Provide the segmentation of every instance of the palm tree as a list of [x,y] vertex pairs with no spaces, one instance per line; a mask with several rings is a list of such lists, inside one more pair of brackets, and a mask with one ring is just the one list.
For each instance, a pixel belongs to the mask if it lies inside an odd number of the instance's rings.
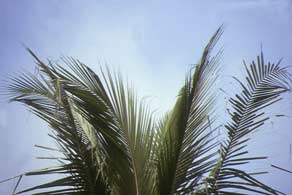
[[52,130],[51,137],[57,142],[57,148],[41,147],[50,150],[59,152],[63,155],[54,159],[58,162],[58,166],[25,173],[23,176],[55,174],[59,175],[59,179],[17,192],[16,194],[28,192],[40,195],[59,195],[63,194],[90,195],[132,195],[209,194],[280,194],[280,192],[262,183],[255,178],[256,173],[247,173],[240,165],[266,157],[250,157],[246,147],[251,134],[262,126],[269,118],[264,115],[265,108],[280,100],[280,94],[291,90],[291,78],[286,69],[279,66],[279,64],[265,63],[263,53],[258,56],[256,62],[252,62],[249,66],[245,64],[247,74],[245,83],[239,81],[242,91],[229,100],[232,111],[229,118],[224,125],[226,136],[222,142],[214,138],[213,133],[219,129],[210,129],[216,118],[214,114],[215,109],[216,91],[214,84],[218,75],[218,61],[221,51],[211,57],[211,52],[222,33],[221,26],[212,37],[207,45],[199,62],[186,76],[184,85],[180,90],[175,104],[171,111],[157,122],[145,101],[139,100],[132,88],[124,84],[120,74],[113,74],[108,68],[101,70],[100,75],[95,74],[88,66],[73,58],[62,59],[68,68],[50,62],[46,64],[37,57],[32,51],[28,50],[35,60],[40,70],[39,75],[25,74],[12,78],[8,87],[9,100],[23,103],[31,109],[35,114],[48,123]]

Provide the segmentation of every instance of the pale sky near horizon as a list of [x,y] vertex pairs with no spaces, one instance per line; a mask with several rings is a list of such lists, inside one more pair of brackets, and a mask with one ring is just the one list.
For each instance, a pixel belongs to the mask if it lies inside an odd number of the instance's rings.
[[[155,108],[161,113],[171,108],[179,88],[183,83],[186,71],[199,60],[203,48],[217,28],[224,22],[225,30],[218,47],[224,47],[224,52],[221,62],[222,70],[219,80],[227,93],[232,96],[235,85],[230,83],[232,80],[231,75],[243,78],[243,71],[242,60],[251,61],[259,54],[262,45],[266,59],[275,62],[283,58],[282,66],[292,66],[292,0],[208,0],[202,1],[194,0],[174,1],[168,0],[154,1],[116,1],[90,0],[86,1],[68,0],[0,0],[0,80],[19,71],[25,70],[35,72],[35,66],[32,59],[24,49],[22,43],[34,50],[40,58],[56,60],[62,55],[76,57],[96,71],[106,63],[110,66],[120,69],[134,85],[140,96],[149,96]],[[34,159],[44,152],[32,146],[35,144],[44,145],[52,145],[47,135],[48,127],[19,104],[8,104],[4,98],[0,96],[0,180],[37,168],[45,167],[51,163]],[[292,175],[268,167],[272,163],[292,170],[292,161],[289,156],[289,145],[292,141],[291,125],[292,107],[292,94],[286,94],[282,102],[273,107],[272,114],[285,114],[289,117],[274,118],[257,133],[253,135],[251,143],[253,149],[252,154],[261,155],[269,155],[269,159],[256,165],[262,171],[268,170],[270,174],[260,177],[263,181],[288,194],[292,194]],[[10,194],[16,181],[0,184],[0,195]],[[39,183],[39,178],[28,177],[23,179],[20,188]],[[224,106],[225,103],[220,102],[219,106]]]

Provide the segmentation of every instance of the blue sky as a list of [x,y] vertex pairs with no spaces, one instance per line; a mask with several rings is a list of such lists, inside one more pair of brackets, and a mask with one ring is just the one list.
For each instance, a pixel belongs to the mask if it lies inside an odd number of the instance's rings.
[[[21,70],[35,71],[33,61],[21,44],[26,45],[36,52],[41,58],[54,60],[63,55],[77,58],[97,71],[100,65],[107,64],[112,67],[119,68],[135,86],[141,96],[150,96],[154,107],[161,113],[169,109],[175,100],[178,89],[182,85],[186,71],[199,60],[203,48],[210,37],[221,24],[225,23],[225,31],[218,45],[224,47],[224,53],[221,62],[222,69],[219,81],[230,96],[236,89],[236,85],[232,83],[231,74],[242,78],[242,60],[250,61],[256,57],[262,44],[266,59],[274,61],[284,58],[283,65],[289,67],[292,63],[292,3],[288,0],[246,0],[164,1],[116,1],[90,0],[86,1],[64,0],[52,0],[48,1],[32,0],[21,1],[11,0],[0,0],[0,7],[0,80]],[[50,163],[34,158],[44,153],[38,149],[33,147],[34,144],[47,145],[53,144],[47,137],[48,127],[19,104],[9,104],[2,96],[0,101],[0,180],[32,169],[44,167]],[[264,170],[269,170],[272,174],[264,176],[262,180],[289,194],[292,192],[292,175],[269,168],[269,164],[273,163],[286,168],[292,170],[292,162],[289,158],[289,145],[292,141],[290,117],[284,117],[280,119],[272,117],[273,121],[264,126],[254,137],[251,143],[252,153],[262,155],[270,155],[270,160],[255,165]],[[284,101],[272,108],[271,115],[284,113],[292,116],[292,107],[291,94],[284,96]],[[10,194],[13,187],[13,182],[0,184],[0,194]],[[33,185],[41,180],[33,178],[25,178],[22,182],[22,186]],[[220,106],[226,105],[221,101]]]

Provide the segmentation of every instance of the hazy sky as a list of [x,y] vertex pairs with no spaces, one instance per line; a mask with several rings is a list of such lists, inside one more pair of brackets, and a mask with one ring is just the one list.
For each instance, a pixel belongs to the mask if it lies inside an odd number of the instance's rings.
[[[266,59],[274,62],[284,57],[283,66],[292,66],[292,1],[288,0],[230,0],[198,1],[192,0],[168,1],[119,1],[89,0],[85,1],[69,0],[0,0],[0,80],[21,70],[35,71],[33,61],[21,44],[26,45],[36,52],[40,58],[56,60],[62,55],[78,58],[97,72],[100,65],[106,64],[120,69],[134,85],[141,96],[150,96],[154,107],[161,113],[169,109],[174,102],[178,89],[182,85],[186,71],[199,60],[203,48],[217,28],[224,22],[225,30],[218,46],[224,47],[224,54],[221,62],[222,70],[219,80],[230,96],[234,90],[235,84],[229,84],[232,80],[231,75],[242,76],[242,60],[251,61],[259,52],[262,44]],[[0,97],[0,180],[37,168],[44,167],[50,163],[34,158],[44,153],[32,145],[52,145],[47,137],[48,127],[19,104],[8,104],[5,98]],[[258,155],[268,155],[270,159],[257,164],[260,170],[270,170],[270,175],[261,176],[262,180],[288,194],[292,194],[292,175],[268,167],[272,163],[292,170],[292,161],[289,157],[289,145],[292,141],[291,117],[278,118],[272,117],[274,123],[270,122],[257,133],[251,143],[253,149],[258,148],[251,153]],[[284,101],[274,107],[272,114],[281,114],[292,115],[292,99],[290,94],[284,97]],[[8,194],[12,192],[15,182],[0,184],[0,194]],[[21,186],[33,185],[39,182],[39,178],[23,178]],[[220,105],[225,106],[224,100]]]

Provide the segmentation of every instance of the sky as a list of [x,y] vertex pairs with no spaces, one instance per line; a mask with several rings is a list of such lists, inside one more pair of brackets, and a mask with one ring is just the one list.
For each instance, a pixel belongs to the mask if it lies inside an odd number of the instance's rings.
[[[204,47],[211,36],[221,24],[224,24],[224,33],[217,47],[225,49],[220,63],[221,69],[219,80],[220,84],[226,92],[225,96],[231,96],[238,88],[231,76],[244,78],[242,60],[251,61],[258,55],[262,46],[266,59],[275,62],[283,57],[282,66],[292,66],[292,1],[288,0],[207,0],[203,1],[193,0],[174,1],[170,0],[150,1],[139,1],[89,0],[85,1],[69,0],[0,0],[0,80],[23,71],[36,72],[34,60],[25,50],[23,45],[29,47],[42,59],[48,59],[58,62],[60,56],[71,56],[80,60],[97,72],[101,65],[108,64],[111,68],[120,69],[127,79],[133,83],[139,95],[149,97],[152,104],[159,114],[169,110],[174,102],[178,91],[184,80],[186,72],[198,61]],[[50,146],[54,144],[47,136],[49,129],[47,125],[31,113],[22,105],[15,103],[8,103],[4,96],[0,98],[0,180],[25,172],[50,165],[50,162],[34,159],[45,154],[42,150],[35,148],[34,144]],[[272,120],[253,135],[250,145],[251,153],[257,155],[268,155],[269,159],[254,165],[262,170],[267,170],[271,173],[259,178],[264,182],[288,194],[292,194],[292,175],[269,167],[272,163],[288,169],[292,170],[292,161],[289,154],[289,145],[292,141],[291,127],[292,105],[291,94],[286,94],[283,101],[273,107],[268,114],[272,115]],[[0,194],[11,194],[16,181],[16,180],[0,184]],[[37,184],[43,179],[26,177],[22,180],[20,188]],[[218,104],[221,109],[227,104],[223,98]],[[288,117],[276,118],[275,114],[284,114]]]

